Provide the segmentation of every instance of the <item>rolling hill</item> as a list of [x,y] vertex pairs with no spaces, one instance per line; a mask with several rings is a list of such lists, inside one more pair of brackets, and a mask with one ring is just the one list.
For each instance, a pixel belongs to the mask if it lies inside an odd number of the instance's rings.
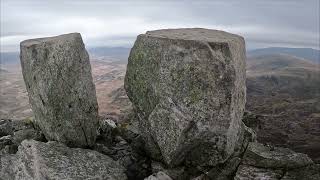
[[266,48],[251,50],[247,52],[248,56],[255,56],[276,54],[284,54],[294,56],[305,59],[314,63],[320,64],[320,50],[318,50],[310,48],[297,48],[279,47],[268,47],[270,48]]
[[247,60],[247,102],[246,109],[250,112],[245,119],[248,125],[254,128],[257,132],[259,141],[269,144],[291,148],[299,152],[307,153],[318,162],[320,159],[320,100],[320,72],[319,65],[305,59],[280,53],[278,54],[269,54],[249,56]]

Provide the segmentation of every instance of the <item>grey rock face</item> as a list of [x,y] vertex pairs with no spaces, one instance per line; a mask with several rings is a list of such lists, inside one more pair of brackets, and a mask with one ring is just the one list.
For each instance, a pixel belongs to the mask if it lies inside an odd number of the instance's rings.
[[20,179],[28,180],[35,179],[97,179],[120,180],[128,179],[124,173],[125,169],[120,165],[109,157],[92,150],[75,148],[69,148],[62,144],[55,142],[51,142],[45,143],[32,140],[24,140],[19,148],[17,154],[13,155],[5,155],[0,158],[0,173],[2,178],[10,180],[13,179],[19,180]]
[[306,154],[298,153],[286,148],[274,147],[268,147],[258,143],[249,143],[248,147],[244,155],[242,163],[246,165],[249,165],[257,167],[266,168],[273,168],[271,169],[281,168],[290,169],[297,168],[313,164],[313,162]]
[[171,167],[185,161],[193,165],[205,166],[209,165],[213,166],[226,160],[234,151],[237,142],[240,137],[238,135],[241,130],[241,118],[244,110],[245,100],[245,50],[244,39],[239,36],[220,31],[201,29],[171,29],[165,30],[150,31],[145,34],[139,35],[130,53],[125,80],[125,88],[139,118],[140,131],[146,142],[146,147],[154,159],[162,160]]
[[98,108],[95,89],[92,79],[89,57],[79,33],[74,33],[53,37],[27,40],[20,43],[20,54],[22,71],[28,94],[30,103],[35,116],[35,122],[40,128],[48,140],[55,140],[66,144],[70,146],[92,146],[95,141],[98,124]]

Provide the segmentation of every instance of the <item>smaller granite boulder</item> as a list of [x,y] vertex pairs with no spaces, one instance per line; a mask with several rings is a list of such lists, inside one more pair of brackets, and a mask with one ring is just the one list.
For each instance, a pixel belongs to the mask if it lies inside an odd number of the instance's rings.
[[86,50],[80,34],[78,33],[72,33],[53,37],[32,39],[21,42],[20,47],[20,56],[23,75],[31,106],[35,117],[34,121],[44,134],[47,139],[58,141],[73,147],[84,147],[91,146],[95,143],[96,137],[96,133],[98,126],[98,107],[95,89],[92,78],[89,56]]

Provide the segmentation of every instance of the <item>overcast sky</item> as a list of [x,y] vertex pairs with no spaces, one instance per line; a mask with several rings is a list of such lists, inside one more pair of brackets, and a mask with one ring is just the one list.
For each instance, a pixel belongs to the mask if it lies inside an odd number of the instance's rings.
[[118,46],[131,47],[137,35],[150,30],[168,28],[199,27],[224,30],[230,32],[239,34],[245,37],[248,49],[275,46],[298,47],[310,47],[319,49],[319,0],[267,0],[263,1],[255,0],[227,0],[168,1],[164,0],[160,1],[134,1],[116,0],[112,1],[84,0],[64,1],[56,0],[52,1],[36,0],[0,0],[1,4],[1,51],[17,51],[19,48],[19,42],[26,39],[39,37],[56,35],[73,32],[80,32],[85,42],[87,47],[102,46]]

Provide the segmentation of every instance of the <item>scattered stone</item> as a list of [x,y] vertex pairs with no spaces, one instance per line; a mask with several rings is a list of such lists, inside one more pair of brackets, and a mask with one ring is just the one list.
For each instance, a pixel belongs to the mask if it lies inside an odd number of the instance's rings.
[[46,142],[46,140],[42,133],[34,128],[34,126],[31,122],[23,120],[12,120],[6,119],[5,122],[7,123],[2,123],[2,125],[6,124],[7,129],[6,130],[10,129],[10,131],[6,131],[11,135],[0,137],[0,150],[3,149],[1,153],[8,153],[12,154],[16,153],[17,149],[17,148],[23,140],[28,139],[32,139],[40,141]]
[[21,143],[17,154],[11,155],[5,155],[0,158],[0,170],[1,178],[10,180],[13,179],[102,179],[123,180],[127,179],[124,168],[118,163],[113,160],[109,157],[92,150],[75,148],[69,148],[60,143],[51,141],[52,142],[45,143],[32,140],[26,140]]
[[19,145],[23,140],[27,139],[31,139],[39,141],[46,141],[46,139],[44,138],[42,133],[38,131],[33,128],[25,128],[27,129],[22,129],[14,132],[13,140],[14,144]]
[[97,141],[99,141],[99,139],[103,139],[104,143],[106,143],[106,145],[112,143],[112,136],[114,132],[117,127],[116,123],[113,120],[109,119],[104,119],[100,121],[99,120],[99,124]]
[[269,146],[265,146],[259,143],[257,143],[251,142],[253,143],[249,143],[248,147],[244,155],[242,163],[245,165],[249,165],[257,167],[266,168],[278,169],[281,168],[290,169],[297,168],[313,164],[313,162],[306,154],[298,153],[286,148],[274,147]]
[[168,175],[163,172],[162,173],[161,171],[157,173],[149,176],[150,177],[145,178],[145,180],[172,180]]
[[0,122],[0,137],[10,135],[14,134],[13,133],[13,131],[12,120],[8,119],[1,119]]
[[[109,133],[109,136],[106,136],[102,133],[98,136],[96,145],[94,146],[94,150],[95,150],[110,157],[114,160],[119,162],[123,166],[126,168],[126,174],[129,180],[143,179],[147,176],[151,174],[150,161],[144,152],[143,147],[143,143],[137,134],[134,133],[122,128],[113,126],[113,128],[109,125],[108,126],[113,133]],[[105,130],[100,132],[106,132]],[[103,127],[99,129],[104,129]]]
[[54,140],[76,147],[92,146],[96,138],[96,132],[98,125],[98,108],[95,89],[92,79],[89,57],[79,33],[72,33],[53,37],[34,39],[24,41],[20,43],[21,52],[20,52],[22,71],[31,106],[35,117],[35,122],[40,128],[48,140]]
[[0,150],[1,150],[7,146],[8,145],[12,145],[13,144],[12,140],[12,136],[10,135],[6,135],[8,136],[4,136],[0,137]]
[[219,166],[213,168],[208,172],[203,180],[212,180],[210,179],[219,180],[227,180],[232,179],[232,178],[236,171],[241,161],[241,159],[237,157],[236,157],[227,161],[226,163],[219,167]]
[[125,88],[139,118],[140,131],[146,143],[146,148],[151,156],[156,160],[161,160],[171,166],[177,166],[186,160],[193,165],[208,166],[214,166],[227,160],[234,152],[236,143],[239,139],[238,135],[241,130],[241,119],[244,111],[245,99],[245,45],[242,37],[221,31],[197,29],[178,29],[150,31],[145,34],[139,35],[130,53],[125,80]]

